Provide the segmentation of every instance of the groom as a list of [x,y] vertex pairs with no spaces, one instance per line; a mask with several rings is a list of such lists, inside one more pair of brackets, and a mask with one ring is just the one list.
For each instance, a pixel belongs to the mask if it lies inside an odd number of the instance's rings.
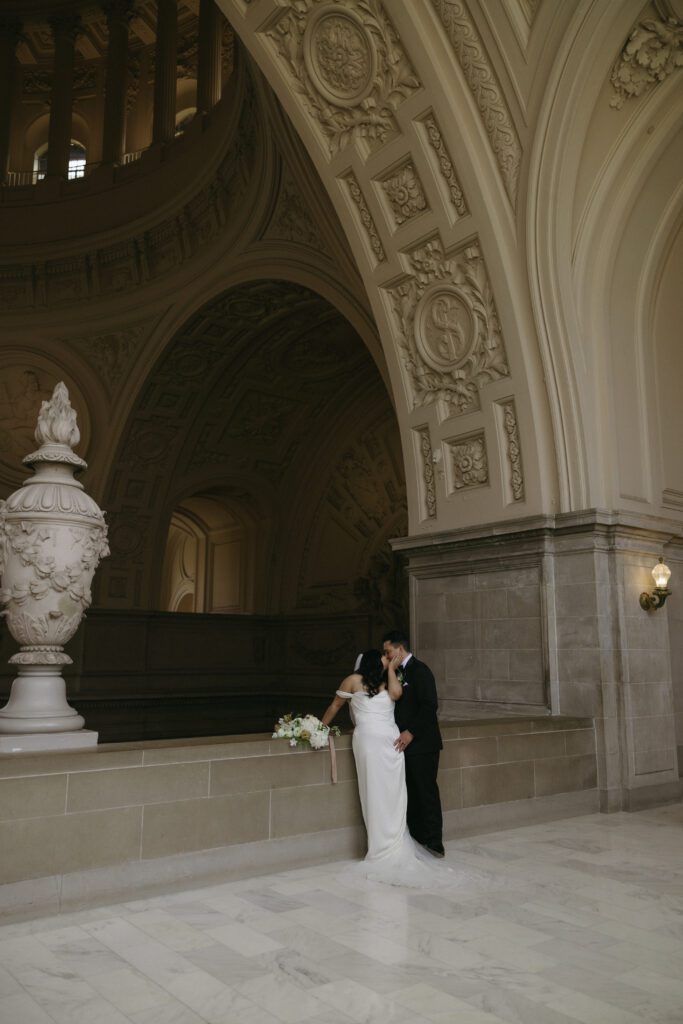
[[411,654],[409,639],[404,631],[394,630],[383,636],[383,651],[391,660],[401,660],[396,672],[403,689],[402,698],[395,703],[395,719],[401,734],[394,744],[397,750],[405,753],[405,766],[408,798],[407,823],[412,837],[436,857],[444,857],[442,837],[442,814],[437,778],[439,759],[442,742],[437,717],[438,702],[435,681],[431,670]]

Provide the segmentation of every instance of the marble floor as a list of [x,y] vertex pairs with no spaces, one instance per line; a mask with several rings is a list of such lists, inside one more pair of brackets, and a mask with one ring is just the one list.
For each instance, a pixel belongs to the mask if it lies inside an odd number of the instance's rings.
[[679,1024],[683,1021],[683,804],[633,814],[593,815],[448,842],[447,859],[452,869],[447,887],[431,893],[353,881],[338,863],[0,926],[0,1021],[4,1024],[191,1024],[389,1024],[395,1022],[454,1024]]

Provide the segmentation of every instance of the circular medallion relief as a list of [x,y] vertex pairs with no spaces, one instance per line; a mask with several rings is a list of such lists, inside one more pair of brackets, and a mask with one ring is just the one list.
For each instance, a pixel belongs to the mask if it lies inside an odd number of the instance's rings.
[[371,93],[376,67],[376,54],[370,37],[359,18],[352,12],[334,4],[318,10],[309,20],[304,37],[304,59],[307,72],[315,87],[325,99],[339,106],[349,107],[357,105]]
[[425,292],[418,305],[415,317],[415,339],[418,351],[427,365],[439,371],[456,369],[465,362],[471,353],[476,337],[475,319],[468,298],[455,287],[438,285]]

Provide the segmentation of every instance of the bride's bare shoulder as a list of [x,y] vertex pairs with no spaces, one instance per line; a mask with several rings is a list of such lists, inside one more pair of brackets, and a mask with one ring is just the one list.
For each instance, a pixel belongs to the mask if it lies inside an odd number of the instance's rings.
[[363,689],[361,673],[352,673],[343,680],[339,687],[340,690],[344,692],[353,693]]

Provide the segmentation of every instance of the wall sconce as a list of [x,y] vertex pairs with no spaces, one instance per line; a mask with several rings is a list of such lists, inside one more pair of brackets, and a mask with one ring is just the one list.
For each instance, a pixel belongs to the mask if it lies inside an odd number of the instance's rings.
[[644,591],[640,596],[640,606],[645,610],[655,610],[662,607],[671,592],[668,588],[668,582],[671,575],[671,571],[663,561],[663,557],[660,557],[657,565],[653,568],[652,573],[655,584],[655,590],[650,594]]

